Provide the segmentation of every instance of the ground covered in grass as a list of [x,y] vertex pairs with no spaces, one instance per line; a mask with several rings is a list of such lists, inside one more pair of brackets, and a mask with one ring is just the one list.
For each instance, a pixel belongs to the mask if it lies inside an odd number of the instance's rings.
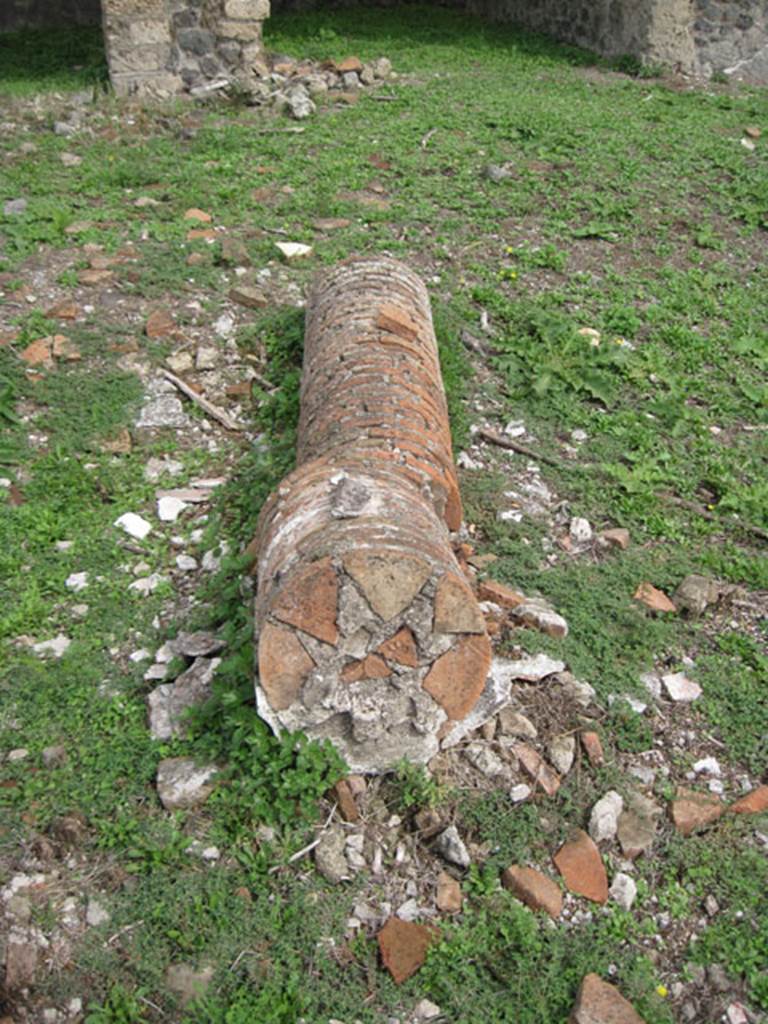
[[[591,970],[616,984],[648,1023],[761,1020],[768,1009],[768,816],[724,813],[684,836],[669,815],[681,785],[707,795],[721,810],[765,781],[768,764],[766,389],[767,340],[768,100],[765,92],[622,74],[582,53],[434,9],[278,17],[269,24],[268,48],[293,58],[389,57],[396,73],[343,105],[329,100],[306,122],[224,99],[212,105],[120,106],[104,91],[98,42],[84,34],[3,39],[0,57],[0,635],[0,890],[7,1013],[14,1021],[372,1022],[427,1020],[426,998],[454,1024],[566,1021],[582,977]],[[272,738],[252,709],[251,581],[242,554],[265,496],[290,466],[298,404],[303,294],[314,273],[348,255],[387,251],[420,271],[431,291],[464,493],[468,542],[477,573],[547,599],[570,626],[565,639],[518,627],[490,605],[500,658],[545,652],[567,669],[514,688],[514,707],[429,766],[361,786],[358,822],[340,822],[328,789],[345,771],[331,750]],[[609,880],[628,874],[637,891],[630,908],[613,895],[603,907],[568,891],[559,921],[535,914],[499,885],[508,865],[533,865],[563,885],[551,857],[610,790],[649,827],[641,855],[621,830],[599,844]],[[191,714],[184,736],[151,738],[146,699],[159,682],[210,668],[217,656],[211,700]],[[382,967],[374,935],[393,912],[441,927],[424,967],[399,987]],[[158,763],[179,756],[219,765],[218,783],[203,807],[168,811],[157,799]],[[654,612],[632,596],[644,582],[671,596],[691,573],[713,583],[702,614]],[[521,738],[561,769],[561,786],[552,798],[533,788],[514,750]],[[236,421],[235,431],[181,398],[161,370],[171,369]],[[468,870],[445,864],[432,837],[454,823],[470,851]],[[311,843],[341,836],[348,879],[336,882]],[[157,518],[158,491],[194,490],[175,522]],[[660,677],[681,673],[702,688],[696,701],[676,703]],[[447,869],[463,889],[461,911],[441,909],[436,886]],[[198,664],[178,636],[203,629],[219,639]],[[314,250],[301,264],[282,263],[275,241],[302,241]],[[139,540],[112,524],[128,511],[142,515],[153,529]],[[268,305],[252,310],[230,298],[242,286],[260,289]],[[602,763],[576,742],[585,731],[599,735]],[[609,544],[605,530],[627,529],[628,547]]]

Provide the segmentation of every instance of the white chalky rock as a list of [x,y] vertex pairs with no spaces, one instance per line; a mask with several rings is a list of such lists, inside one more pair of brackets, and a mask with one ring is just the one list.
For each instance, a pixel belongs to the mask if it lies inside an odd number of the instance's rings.
[[86,912],[86,923],[91,927],[97,927],[110,921],[110,913],[104,909],[100,903],[94,899],[89,899]]
[[609,894],[612,900],[624,910],[629,911],[632,907],[637,895],[637,887],[635,881],[627,874],[620,872],[615,875],[609,890]]
[[161,521],[166,522],[175,522],[182,511],[188,507],[187,503],[179,498],[170,496],[165,496],[158,499],[157,504],[157,513]]
[[71,644],[71,640],[62,634],[58,634],[55,638],[37,643],[33,645],[33,651],[40,656],[45,656],[50,655],[57,659],[62,657]]
[[564,671],[565,663],[559,660],[555,659],[544,653],[540,653],[533,656],[526,655],[525,657],[516,660],[496,659],[494,666],[499,676],[505,676],[511,679],[529,682],[538,682],[551,675]]
[[197,766],[193,758],[181,758],[163,759],[158,766],[157,781],[158,796],[166,810],[189,809],[204,803],[213,788],[212,781],[217,771],[216,765]]
[[565,734],[554,738],[550,743],[548,747],[549,758],[556,769],[561,776],[567,775],[573,764],[575,756],[576,742],[574,736]]
[[591,812],[588,831],[591,837],[596,843],[605,840],[611,840],[616,836],[618,825],[618,820],[623,810],[623,799],[616,791],[608,791],[594,806]]
[[133,652],[129,656],[129,660],[134,663],[138,663],[147,660],[151,657],[151,653],[147,650],[142,648]]
[[573,544],[577,546],[583,546],[591,543],[593,536],[593,531],[589,521],[581,517],[574,517],[571,521],[569,531],[570,538]]
[[117,519],[113,525],[122,529],[132,537],[140,540],[145,538],[151,531],[152,527],[150,523],[137,514],[129,512],[124,514]]
[[76,593],[81,591],[88,586],[88,572],[79,572],[70,574],[65,581],[66,588]]
[[688,703],[694,701],[700,697],[703,691],[697,683],[689,679],[682,673],[675,673],[667,674],[662,677],[662,681],[669,697],[674,701],[680,703]]
[[531,794],[531,790],[529,786],[525,784],[519,784],[510,789],[510,798],[515,803],[521,802],[529,798]]
[[288,262],[311,255],[313,251],[312,247],[301,243],[289,242],[277,242],[276,247]]
[[154,573],[149,576],[138,579],[129,585],[129,590],[133,591],[145,596],[155,591],[160,584],[165,581],[165,577],[157,573]]
[[721,768],[717,759],[712,756],[708,756],[694,763],[693,767],[693,771],[698,774],[708,774],[715,777],[721,776]]
[[198,562],[194,557],[182,554],[177,556],[175,560],[177,568],[181,571],[186,572],[195,571],[198,567]]

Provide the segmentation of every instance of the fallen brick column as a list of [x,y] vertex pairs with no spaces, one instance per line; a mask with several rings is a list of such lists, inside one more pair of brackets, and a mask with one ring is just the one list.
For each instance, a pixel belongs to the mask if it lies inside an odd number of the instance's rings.
[[263,506],[254,547],[258,554],[257,629],[259,633],[257,701],[260,714],[274,727],[332,739],[355,771],[383,771],[402,758],[425,762],[435,753],[447,722],[464,719],[484,688],[491,654],[483,616],[453,554],[448,531],[459,527],[462,514],[428,295],[421,281],[404,266],[385,257],[344,262],[319,282],[308,301],[297,466]]

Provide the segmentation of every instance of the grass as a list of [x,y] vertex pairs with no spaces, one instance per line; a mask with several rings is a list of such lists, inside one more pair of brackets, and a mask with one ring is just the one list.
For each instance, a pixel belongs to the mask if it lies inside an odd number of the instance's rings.
[[[0,857],[80,814],[85,822],[82,848],[99,868],[113,919],[87,935],[72,969],[42,983],[42,996],[57,1001],[86,992],[90,1024],[159,1020],[219,1022],[354,1019],[374,1024],[430,996],[451,1021],[565,1021],[582,974],[609,969],[649,1024],[665,1024],[674,1014],[656,986],[676,980],[684,962],[722,963],[753,1005],[767,1009],[764,863],[747,826],[728,823],[684,842],[663,832],[651,856],[640,862],[644,895],[632,915],[611,907],[579,925],[551,927],[498,890],[498,871],[512,860],[547,866],[555,844],[606,788],[626,786],[621,759],[652,747],[657,723],[616,703],[598,724],[609,759],[600,775],[581,773],[542,815],[538,805],[514,806],[505,793],[451,788],[405,767],[388,791],[399,814],[432,804],[451,810],[464,834],[488,851],[466,881],[467,906],[416,977],[398,989],[378,965],[373,939],[343,934],[361,882],[339,891],[320,882],[305,860],[286,862],[312,838],[322,794],[343,769],[330,750],[273,738],[253,711],[251,615],[238,550],[251,539],[260,505],[293,461],[303,326],[301,312],[286,303],[257,314],[236,340],[276,390],[255,389],[252,418],[260,440],[250,448],[229,441],[214,455],[165,437],[114,458],[100,444],[132,424],[143,388],[112,346],[134,341],[150,363],[167,353],[142,337],[140,322],[97,307],[70,334],[84,359],[33,379],[17,356],[34,339],[61,330],[40,302],[11,305],[7,294],[27,282],[30,262],[50,260],[62,287],[74,288],[88,242],[112,254],[132,242],[141,254],[120,285],[129,304],[200,302],[204,324],[213,324],[228,288],[219,248],[187,242],[183,212],[192,205],[210,211],[259,268],[274,258],[275,230],[316,247],[312,262],[287,274],[301,288],[317,270],[353,253],[388,252],[410,263],[429,281],[457,451],[471,444],[474,422],[524,420],[550,490],[597,529],[621,524],[633,534],[629,551],[550,562],[551,529],[542,521],[502,522],[506,491],[525,460],[497,451],[486,469],[461,473],[466,512],[481,551],[496,554],[493,576],[550,599],[571,625],[565,641],[519,630],[514,641],[561,656],[600,696],[640,693],[639,674],[658,664],[676,670],[690,653],[705,694],[686,726],[716,737],[723,766],[758,779],[767,771],[765,620],[651,618],[631,597],[643,579],[670,593],[694,570],[740,586],[753,606],[768,577],[757,531],[766,529],[765,242],[768,176],[764,144],[749,153],[739,142],[745,124],[768,122],[766,92],[725,86],[680,90],[664,79],[618,75],[586,53],[452,13],[414,6],[397,10],[290,15],[267,23],[269,48],[303,57],[390,56],[400,77],[384,87],[391,100],[327,109],[290,135],[270,114],[234,105],[125,109],[99,90],[104,67],[96,33],[27,34],[0,39],[0,101],[26,129],[0,138],[4,199],[26,197],[26,213],[0,217],[1,318],[19,338],[0,345],[0,474],[13,479],[21,498],[0,498],[0,636],[7,649],[0,671],[0,750],[27,747],[28,760],[2,763]],[[212,700],[192,721],[187,739],[153,744],[146,729],[144,667],[128,658],[139,646],[153,650],[176,628],[169,588],[140,600],[127,589],[137,563],[172,566],[171,530],[157,529],[135,550],[120,543],[112,524],[122,511],[150,509],[155,490],[142,473],[148,457],[166,453],[183,461],[182,481],[215,465],[234,466],[196,553],[228,539],[232,554],[201,590],[183,625],[218,626],[229,643]],[[159,758],[180,754],[224,764],[225,783],[200,814],[163,814],[152,786]],[[30,114],[29,97],[85,88],[97,91],[98,131],[62,138],[50,130],[63,101],[52,99],[42,120]],[[711,892],[723,909],[690,950],[660,946],[668,961],[650,958],[658,906],[685,920]],[[181,960],[216,968],[207,996],[182,1011],[164,984],[167,966]],[[60,631],[73,639],[61,660],[41,662],[19,637],[49,638]],[[221,862],[209,868],[188,853],[195,837],[220,847]],[[494,349],[485,367],[460,341],[465,329]],[[310,225],[318,217],[348,217],[347,229],[318,236]],[[89,589],[75,598],[64,584],[71,571],[88,571]],[[40,752],[60,742],[67,762],[44,771]],[[512,175],[496,184],[482,174],[487,163],[508,165]],[[383,189],[389,209],[360,202],[372,183]],[[576,454],[567,450],[576,428],[588,436]],[[83,158],[76,170],[61,164],[65,150]],[[107,938],[125,927],[127,939],[104,946]],[[599,348],[577,330],[600,331]],[[692,501],[707,517],[668,500]],[[135,207],[142,194],[160,205]]]

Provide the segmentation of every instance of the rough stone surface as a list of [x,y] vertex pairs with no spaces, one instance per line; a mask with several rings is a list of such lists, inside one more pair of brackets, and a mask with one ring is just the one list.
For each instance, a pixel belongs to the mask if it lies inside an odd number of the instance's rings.
[[614,791],[610,791],[594,804],[589,821],[589,834],[596,843],[612,840],[617,834],[619,817],[623,810],[623,799],[620,794]]
[[566,886],[569,890],[594,902],[602,904],[606,902],[608,897],[608,886],[606,872],[598,848],[588,834],[581,830],[577,830],[572,838],[563,845],[554,857],[554,861],[563,878]]
[[618,872],[614,877],[609,890],[609,895],[612,900],[625,911],[631,910],[637,895],[637,887],[633,878],[629,875],[623,872]]
[[315,863],[318,871],[325,879],[333,884],[337,884],[351,877],[351,872],[345,856],[346,834],[341,827],[333,827],[324,833],[319,844],[314,850]]
[[563,898],[561,890],[554,881],[535,869],[513,865],[502,872],[502,885],[513,893],[519,899],[533,910],[541,910],[547,913],[551,918],[556,920],[562,912]]
[[194,808],[204,803],[214,788],[212,782],[217,770],[214,765],[199,766],[192,758],[180,757],[162,760],[158,765],[157,780],[158,797],[166,810],[177,810]]
[[436,837],[434,845],[435,849],[446,861],[459,867],[465,869],[470,866],[471,860],[469,853],[455,825],[451,825]]
[[583,980],[568,1024],[644,1024],[643,1020],[628,1001],[624,998],[616,987],[604,981],[596,974],[588,974]]
[[624,809],[620,816],[618,826],[618,837],[622,852],[627,859],[633,860],[650,848],[655,839],[662,810],[654,801],[640,792],[635,791],[628,794],[624,802]]

